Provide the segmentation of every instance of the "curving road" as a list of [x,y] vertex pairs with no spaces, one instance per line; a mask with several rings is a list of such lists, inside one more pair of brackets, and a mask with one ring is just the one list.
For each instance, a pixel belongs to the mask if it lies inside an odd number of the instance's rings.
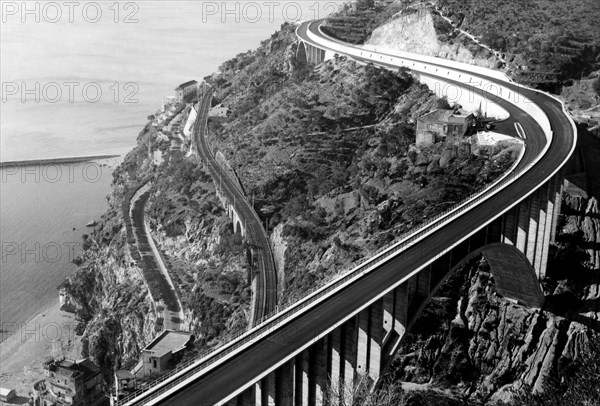
[[[147,183],[136,193],[137,197],[131,204],[130,211],[130,215],[137,247],[143,262],[143,273],[152,296],[154,300],[160,292],[161,298],[156,304],[160,304],[164,307],[163,314],[163,328],[170,330],[181,330],[184,316],[182,306],[161,256],[153,240],[148,226],[145,219],[145,207],[150,195],[149,183]],[[150,281],[154,282],[159,287],[155,288],[150,285]],[[152,291],[157,289],[161,292]]]
[[260,219],[254,209],[248,202],[242,192],[218,163],[209,147],[205,136],[207,125],[208,115],[211,105],[213,88],[203,93],[200,101],[200,105],[192,136],[194,141],[194,147],[197,153],[207,165],[211,176],[216,184],[220,185],[221,191],[234,206],[236,211],[244,222],[247,238],[252,248],[252,256],[255,261],[252,265],[256,271],[258,279],[254,289],[251,319],[250,324],[253,326],[268,314],[274,311],[277,303],[277,275],[269,241]]
[[[426,225],[410,236],[370,259],[350,273],[254,328],[243,337],[210,354],[166,383],[157,386],[128,404],[197,405],[213,405],[228,400],[242,388],[258,380],[319,339],[425,267],[437,257],[479,230],[508,210],[543,184],[564,164],[572,152],[576,139],[574,128],[559,102],[548,95],[501,82],[506,86],[528,97],[544,111],[548,118],[554,135],[550,142],[539,124],[527,113],[515,105],[490,93],[484,93],[486,97],[508,111],[513,119],[519,122],[527,134],[526,147],[523,157],[503,182],[490,189],[453,214]],[[297,34],[302,40],[324,48],[309,38],[306,31],[311,30],[319,36],[318,23],[308,22],[298,28]],[[464,83],[450,81],[465,89]],[[497,78],[485,77],[489,81],[498,82]],[[345,54],[339,48],[336,53]],[[398,66],[381,64],[390,67]]]

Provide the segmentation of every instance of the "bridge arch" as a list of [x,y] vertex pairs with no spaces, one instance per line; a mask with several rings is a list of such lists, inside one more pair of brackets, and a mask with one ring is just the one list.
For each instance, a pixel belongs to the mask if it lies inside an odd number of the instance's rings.
[[308,64],[308,59],[306,46],[304,42],[305,41],[299,41],[296,52],[296,59],[300,64],[304,65]]
[[234,233],[243,237],[244,233],[243,227],[241,222],[237,216],[235,216],[233,220],[233,225]]
[[432,290],[429,297],[433,296],[435,293],[448,278],[452,274],[461,267],[468,261],[480,254],[485,258],[488,263],[495,282],[495,286],[497,293],[504,297],[515,301],[525,306],[535,308],[541,308],[544,302],[544,295],[534,268],[525,254],[514,245],[498,242],[485,245],[470,252],[456,263],[452,267],[445,277],[440,280]]
[[[497,242],[486,244],[470,250],[464,248],[469,246],[468,240],[441,257],[427,268],[421,270],[421,272],[386,294],[387,298],[392,297],[394,303],[399,302],[403,304],[403,308],[387,310],[389,315],[394,320],[390,323],[396,327],[385,326],[390,321],[384,321],[384,327],[389,333],[381,340],[381,348],[386,350],[381,359],[381,370],[376,371],[381,374],[389,366],[406,332],[410,331],[436,293],[449,278],[469,261],[481,254],[488,264],[494,280],[496,292],[503,297],[528,307],[535,308],[541,308],[544,302],[544,295],[534,268],[526,255],[515,246],[507,243]],[[368,373],[374,386],[378,381],[379,374],[372,376]],[[385,307],[386,300],[385,296],[383,302]],[[423,279],[422,274],[428,275]],[[440,275],[437,279],[434,274]]]

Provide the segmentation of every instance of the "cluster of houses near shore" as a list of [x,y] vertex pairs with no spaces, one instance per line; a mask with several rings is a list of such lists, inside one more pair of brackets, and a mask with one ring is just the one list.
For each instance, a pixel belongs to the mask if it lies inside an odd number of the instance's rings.
[[[119,399],[146,385],[146,382],[172,368],[180,361],[185,351],[193,341],[194,337],[190,333],[181,331],[163,330],[147,345],[142,349],[139,360],[132,370],[121,369],[114,372],[114,381],[113,386],[110,390],[106,390],[103,376],[99,367],[90,359],[73,360],[65,358],[55,359],[50,359],[44,363],[44,369],[45,377],[34,384],[27,403],[37,406],[91,406],[112,405]],[[13,389],[0,388],[0,402],[7,403],[20,402],[20,398]]]

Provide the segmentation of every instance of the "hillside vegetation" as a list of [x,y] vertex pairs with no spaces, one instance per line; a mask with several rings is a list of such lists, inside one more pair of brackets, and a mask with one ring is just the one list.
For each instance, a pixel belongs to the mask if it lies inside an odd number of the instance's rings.
[[520,82],[534,85],[549,90],[558,91],[562,85],[573,79],[579,79],[600,67],[600,31],[597,26],[600,19],[600,6],[596,0],[566,1],[535,0],[531,1],[499,0],[491,3],[477,0],[437,0],[437,6],[462,29],[480,38],[482,42],[505,54],[512,75]]
[[282,31],[263,43],[258,50],[240,55],[221,66],[219,72],[206,79],[216,87],[216,99],[231,109],[230,121],[212,123],[208,140],[227,157],[259,211],[271,235],[279,264],[279,282],[284,302],[292,302],[352,264],[370,256],[379,248],[493,180],[509,166],[518,150],[508,150],[489,158],[472,156],[469,143],[439,144],[420,149],[414,147],[414,124],[416,117],[435,108],[449,107],[405,71],[394,72],[340,58],[327,61],[314,71],[293,58],[295,49],[293,27],[283,26]]
[[90,356],[94,362],[102,368],[106,382],[111,383],[114,370],[131,368],[137,363],[141,350],[163,329],[161,308],[150,298],[147,285],[154,282],[143,279],[142,264],[132,235],[128,235],[128,200],[143,182],[151,181],[153,186],[146,210],[146,216],[184,308],[184,324],[195,337],[195,344],[188,356],[223,342],[231,335],[244,330],[247,325],[246,313],[249,309],[251,292],[247,282],[245,264],[246,258],[240,238],[232,233],[230,222],[216,196],[212,181],[195,160],[182,158],[180,154],[168,155],[162,164],[156,166],[149,157],[148,148],[168,151],[168,142],[157,137],[157,131],[148,124],[138,136],[138,144],[124,159],[114,172],[108,211],[90,234],[84,236],[84,253],[76,260],[80,268],[59,286],[67,299],[65,308],[76,313],[80,321],[77,331],[83,335],[83,356]]

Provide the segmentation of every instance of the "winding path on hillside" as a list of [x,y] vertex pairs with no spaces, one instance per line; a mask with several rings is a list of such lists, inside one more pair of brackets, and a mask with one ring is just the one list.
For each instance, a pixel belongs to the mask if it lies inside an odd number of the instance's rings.
[[141,266],[143,275],[151,295],[157,306],[163,306],[163,329],[174,330],[181,330],[183,323],[183,308],[165,264],[152,237],[148,224],[145,218],[145,210],[146,204],[150,196],[150,183],[148,182],[137,191],[130,205],[130,216],[137,248],[141,257]]

